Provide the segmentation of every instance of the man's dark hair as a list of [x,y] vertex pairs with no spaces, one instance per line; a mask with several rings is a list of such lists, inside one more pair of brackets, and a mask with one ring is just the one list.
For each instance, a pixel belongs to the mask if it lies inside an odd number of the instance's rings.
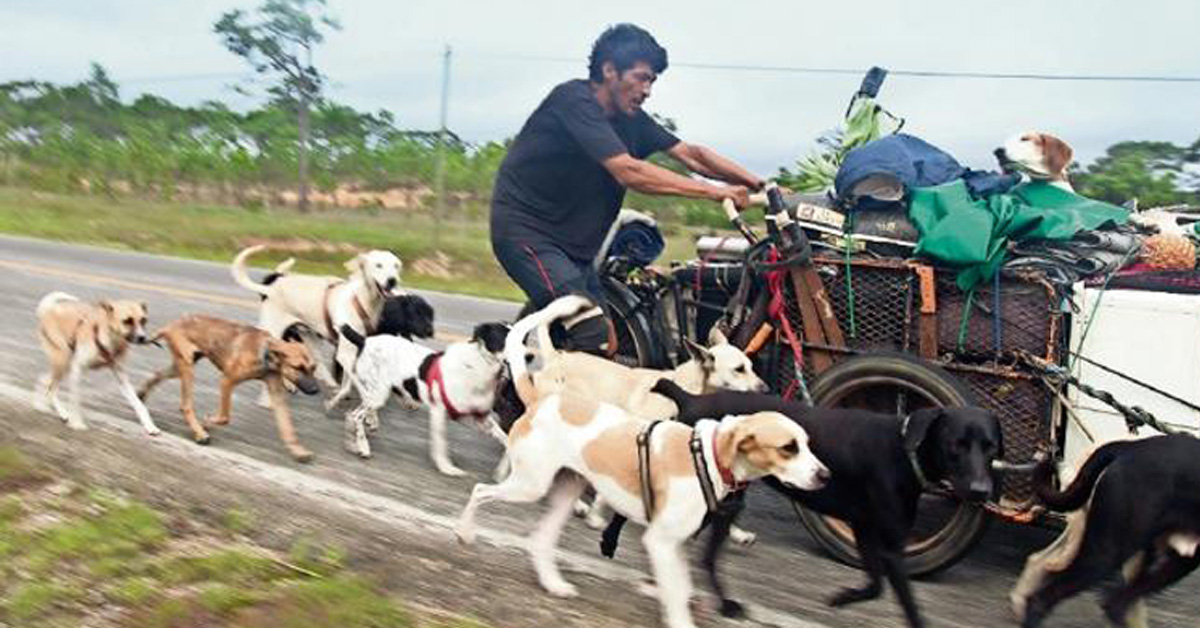
[[608,27],[597,39],[593,46],[589,60],[589,80],[596,82],[603,82],[603,64],[611,61],[619,74],[628,70],[638,61],[646,62],[657,75],[665,71],[668,65],[666,50],[660,46],[649,32],[633,24],[623,23]]

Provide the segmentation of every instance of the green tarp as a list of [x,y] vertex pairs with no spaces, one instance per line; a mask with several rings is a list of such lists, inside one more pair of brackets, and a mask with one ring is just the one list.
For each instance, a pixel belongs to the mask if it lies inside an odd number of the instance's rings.
[[993,277],[1003,262],[1008,241],[1029,239],[1069,239],[1080,231],[1125,224],[1130,211],[1117,206],[1083,197],[1043,182],[1032,182],[1015,186],[1009,193],[993,195],[985,199],[972,199],[963,181],[959,179],[939,186],[912,189],[908,215],[921,234],[915,253],[960,269],[956,282],[964,292]]

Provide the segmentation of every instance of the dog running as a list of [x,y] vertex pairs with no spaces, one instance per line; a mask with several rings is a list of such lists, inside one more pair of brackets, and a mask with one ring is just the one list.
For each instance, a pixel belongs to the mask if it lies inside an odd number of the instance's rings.
[[1057,511],[1073,511],[1061,536],[1047,548],[1030,556],[1010,599],[1023,628],[1036,628],[1059,602],[1096,585],[1123,568],[1126,584],[1105,592],[1101,602],[1106,616],[1115,626],[1146,626],[1143,599],[1186,577],[1200,564],[1200,440],[1190,435],[1164,435],[1139,440],[1111,442],[1096,449],[1082,465],[1068,488],[1057,492],[1052,486],[1054,463],[1046,459],[1036,468],[1035,489],[1042,502]]
[[460,476],[466,474],[450,460],[446,438],[447,421],[469,419],[482,431],[505,443],[506,437],[496,420],[493,410],[496,392],[505,368],[500,355],[509,327],[499,323],[485,323],[475,327],[471,340],[452,343],[442,352],[435,351],[401,336],[382,334],[365,337],[347,325],[340,331],[360,352],[348,379],[357,390],[361,404],[345,416],[345,448],[365,458],[371,455],[367,429],[378,426],[378,413],[392,393],[420,402],[428,408],[430,425],[430,456],[437,470],[445,475]]
[[319,389],[313,375],[316,365],[304,344],[276,339],[263,330],[247,325],[205,315],[189,315],[177,320],[158,331],[153,339],[165,341],[172,357],[172,364],[156,373],[142,385],[136,396],[144,400],[160,382],[179,377],[181,386],[181,411],[198,444],[209,444],[210,437],[205,427],[197,419],[194,407],[194,366],[200,359],[208,358],[221,373],[219,410],[206,423],[210,426],[225,426],[231,421],[233,388],[246,380],[262,380],[266,384],[280,437],[292,457],[299,462],[309,462],[314,455],[299,443],[292,422],[284,383],[289,382],[307,394],[317,394]]
[[[64,292],[52,292],[41,299],[36,309],[39,340],[50,364],[50,370],[40,378],[34,393],[34,407],[43,412],[53,410],[71,429],[82,430],[88,428],[82,417],[80,398],[80,384],[84,370],[109,368],[117,378],[120,389],[147,434],[153,436],[160,434],[147,409],[137,395],[122,365],[131,345],[146,343],[147,306],[142,302],[127,300],[104,300],[94,304],[84,302]],[[64,408],[58,396],[58,389],[65,376],[70,387],[68,405]]]

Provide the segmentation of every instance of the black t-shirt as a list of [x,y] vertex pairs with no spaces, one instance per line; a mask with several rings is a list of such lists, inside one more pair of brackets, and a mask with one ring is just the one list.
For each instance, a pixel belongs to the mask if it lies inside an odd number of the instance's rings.
[[633,117],[619,113],[613,118],[606,117],[587,80],[572,80],[556,86],[529,118],[511,146],[498,172],[493,191],[491,222],[492,238],[554,243],[572,257],[582,261],[594,258],[622,204],[625,188],[601,165],[604,160],[623,153],[641,159],[676,145],[680,141],[640,109]]

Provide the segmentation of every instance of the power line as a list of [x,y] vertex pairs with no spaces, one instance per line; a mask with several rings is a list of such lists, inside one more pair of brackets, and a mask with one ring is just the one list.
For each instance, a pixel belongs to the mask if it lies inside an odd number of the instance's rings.
[[[922,78],[955,78],[968,79],[1116,82],[1200,83],[1200,76],[1111,75],[1055,74],[1028,72],[981,72],[904,69],[888,69],[891,76],[906,76]],[[680,61],[671,63],[672,67],[708,70],[745,71],[776,73],[863,76],[868,69],[791,66],[748,64],[731,64]],[[499,59],[508,59],[554,63],[586,63],[585,59],[515,53],[492,53],[476,50],[469,54]]]
[[[917,78],[935,78],[989,80],[1017,80],[1077,82],[1124,82],[1192,84],[1200,83],[1200,76],[1127,75],[1111,74],[1062,74],[1027,72],[987,72],[905,69],[889,69],[890,76],[905,76]],[[735,71],[789,74],[837,75],[860,77],[866,73],[866,69],[827,67],[795,66],[751,64],[730,64],[678,61],[671,63],[672,67],[704,70]],[[225,72],[136,77],[122,80],[121,84],[158,83],[226,79],[245,79],[253,75]],[[490,60],[511,60],[563,64],[586,64],[586,59],[579,58],[517,53],[493,53],[485,51],[468,49],[465,53],[473,57],[485,57]]]

